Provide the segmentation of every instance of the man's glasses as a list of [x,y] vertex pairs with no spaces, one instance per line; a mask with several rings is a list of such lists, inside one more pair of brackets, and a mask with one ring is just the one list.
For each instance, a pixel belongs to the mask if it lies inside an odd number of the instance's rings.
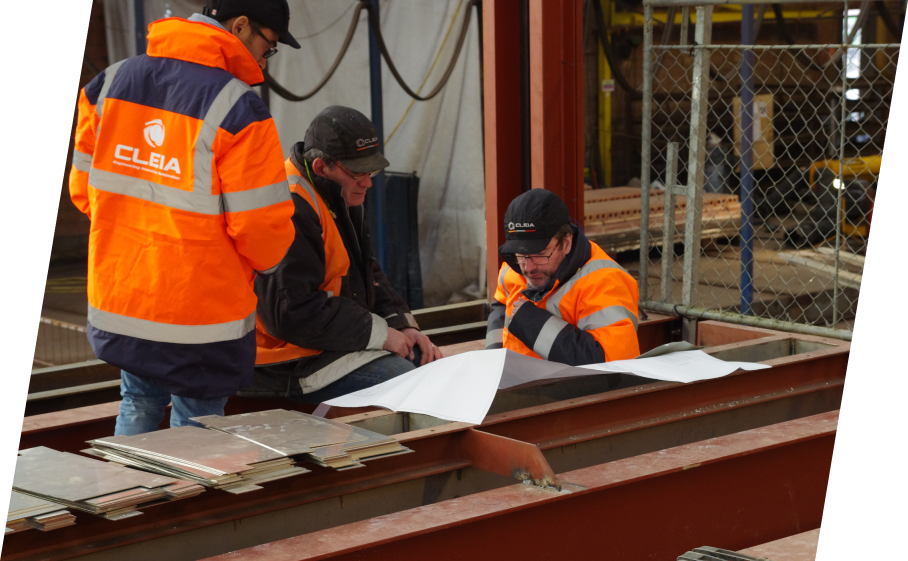
[[380,169],[375,171],[357,174],[351,171],[344,166],[338,161],[334,163],[351,178],[355,181],[358,181],[366,177],[374,178],[377,175],[383,170]]
[[537,265],[544,265],[548,263],[550,258],[553,254],[554,250],[548,255],[515,255],[516,260],[519,265],[525,265],[527,261],[529,261]]
[[250,21],[249,24],[253,31],[266,41],[271,47],[263,54],[263,58],[267,59],[275,55],[278,51],[277,47],[277,43],[271,41],[263,34],[258,26],[254,24]]

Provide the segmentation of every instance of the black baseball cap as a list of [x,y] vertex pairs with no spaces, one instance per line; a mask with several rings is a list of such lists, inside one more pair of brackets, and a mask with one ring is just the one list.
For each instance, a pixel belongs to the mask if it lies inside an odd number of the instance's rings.
[[220,22],[239,16],[244,16],[259,23],[275,32],[279,35],[278,42],[288,45],[296,49],[300,48],[299,44],[289,32],[290,9],[287,0],[208,0],[202,13]]
[[315,148],[340,161],[343,166],[355,173],[368,173],[388,167],[389,163],[378,148],[379,144],[378,134],[372,122],[356,109],[336,105],[327,107],[318,114],[309,126],[304,138],[304,150]]
[[533,189],[515,198],[510,204],[505,214],[504,223],[506,241],[498,251],[503,254],[519,254],[530,255],[542,252],[562,226],[571,222],[566,204],[555,193],[542,189]]

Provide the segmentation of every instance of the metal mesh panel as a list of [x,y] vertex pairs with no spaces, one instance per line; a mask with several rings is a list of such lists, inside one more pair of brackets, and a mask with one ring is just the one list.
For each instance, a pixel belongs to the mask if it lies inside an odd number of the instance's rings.
[[[743,316],[852,331],[899,51],[898,44],[744,45],[679,45],[677,32],[674,44],[654,45],[643,56],[648,57],[652,72],[651,93],[644,87],[644,104],[650,103],[651,115],[644,114],[644,130],[650,133],[649,149],[644,149],[644,180],[651,182],[648,251],[642,251],[641,299],[653,304],[680,305]],[[746,51],[753,52],[752,155],[752,213],[742,208],[746,194],[742,188],[742,60]],[[708,94],[705,135],[691,134],[691,123],[698,111],[694,98],[695,57],[698,51],[708,53]],[[692,230],[685,212],[692,183],[703,191],[700,247],[694,247],[686,271],[682,257],[685,228]],[[677,155],[674,237],[663,236],[663,205],[671,196],[670,146],[675,142]],[[705,151],[700,178],[690,176],[692,144]],[[847,19],[848,4],[842,4],[843,24],[854,27],[856,18]],[[750,215],[752,237],[742,226]],[[687,298],[684,293],[685,276],[692,287]],[[645,29],[652,42],[652,25]]]

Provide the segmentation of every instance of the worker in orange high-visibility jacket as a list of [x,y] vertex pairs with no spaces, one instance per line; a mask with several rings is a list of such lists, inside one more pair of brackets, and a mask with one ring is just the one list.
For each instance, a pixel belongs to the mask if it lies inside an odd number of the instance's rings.
[[300,48],[288,31],[289,9],[286,0],[213,0],[215,7],[188,19],[162,19],[149,25],[147,53],[117,63],[104,70],[80,92],[70,191],[74,204],[91,219],[88,265],[88,338],[98,358],[122,368],[121,402],[116,434],[136,434],[157,429],[166,407],[172,400],[171,426],[185,426],[193,416],[221,414],[227,398],[252,380],[256,349],[254,276],[274,270],[293,241],[292,206],[277,130],[265,104],[249,86],[263,82],[264,59],[276,52],[276,41]]
[[562,200],[549,190],[534,189],[512,200],[505,215],[506,243],[498,250],[505,262],[501,267],[487,330],[486,348],[506,348],[525,355],[575,366],[634,358],[640,354],[636,331],[638,322],[638,289],[635,280],[597,245],[586,238],[581,228],[571,223],[567,208]]

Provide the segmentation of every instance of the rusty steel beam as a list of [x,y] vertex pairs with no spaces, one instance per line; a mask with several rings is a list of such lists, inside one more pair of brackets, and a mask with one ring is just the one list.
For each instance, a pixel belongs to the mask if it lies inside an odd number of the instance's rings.
[[560,474],[564,489],[559,493],[519,484],[212,557],[210,561],[298,561],[324,559],[380,561],[484,559],[620,559],[624,561],[668,559],[707,543],[735,550],[813,529],[820,526],[838,418],[837,411]]
[[482,3],[484,143],[487,283],[490,297],[494,295],[498,272],[502,261],[497,250],[504,242],[504,215],[509,203],[522,192],[521,166],[520,15],[520,0],[498,0]]
[[[46,558],[62,559],[81,551],[99,551],[128,544],[245,520],[245,524],[273,513],[333,498],[355,497],[373,489],[441,475],[473,466],[509,476],[522,469],[538,479],[581,466],[624,458],[666,447],[828,410],[839,406],[849,344],[838,341],[825,347],[821,339],[779,335],[710,349],[714,353],[753,353],[753,347],[780,354],[798,345],[815,345],[802,354],[771,359],[774,368],[686,385],[662,383],[616,391],[488,416],[478,431],[462,423],[449,423],[396,435],[397,439],[417,453],[378,461],[361,470],[340,473],[315,467],[312,474],[267,485],[264,490],[235,497],[213,491],[175,505],[160,505],[135,518],[112,523],[81,514],[76,529],[63,529],[42,536],[40,541],[26,533],[9,536],[4,546],[4,557],[12,559]],[[79,417],[70,411],[69,447],[84,447],[75,435],[91,421],[90,413]],[[392,418],[397,415],[383,410],[342,418],[344,422],[361,423]],[[40,434],[41,426],[33,421],[32,430]],[[38,440],[21,446],[49,444]],[[114,409],[103,412],[113,421]],[[546,450],[545,458],[539,458],[539,449]]]
[[559,195],[568,207],[571,218],[582,224],[584,219],[583,173],[582,30],[582,0],[529,0],[530,76],[530,119],[532,187],[546,189]]

